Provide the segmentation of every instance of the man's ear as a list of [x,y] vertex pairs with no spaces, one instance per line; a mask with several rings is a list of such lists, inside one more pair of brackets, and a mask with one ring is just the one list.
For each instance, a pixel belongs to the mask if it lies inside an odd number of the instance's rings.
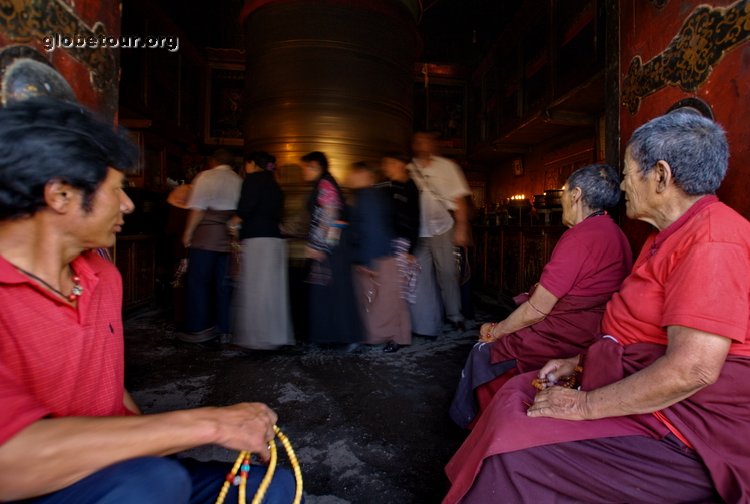
[[663,160],[658,160],[652,171],[652,174],[656,183],[656,189],[659,193],[663,192],[667,189],[670,184],[672,178],[671,167],[667,162]]
[[69,185],[60,181],[55,180],[47,183],[44,188],[44,196],[47,206],[51,209],[59,213],[66,213],[71,207],[72,209],[73,201],[74,189]]

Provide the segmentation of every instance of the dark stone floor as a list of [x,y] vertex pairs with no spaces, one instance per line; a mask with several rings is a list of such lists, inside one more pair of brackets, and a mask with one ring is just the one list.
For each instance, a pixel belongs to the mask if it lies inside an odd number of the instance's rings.
[[[242,401],[261,401],[271,406],[279,415],[279,426],[291,440],[302,466],[307,504],[379,503],[439,503],[449,485],[442,468],[466,435],[448,419],[447,411],[464,359],[478,335],[477,328],[461,333],[447,329],[435,342],[416,337],[413,345],[391,354],[384,354],[378,346],[353,354],[331,349],[324,350],[304,344],[281,351],[255,352],[183,343],[176,339],[174,326],[160,310],[150,310],[126,317],[126,385],[146,413],[209,405],[227,405]],[[191,450],[190,455],[200,459],[234,460],[236,454],[219,447],[211,446]],[[489,318],[486,312],[476,314],[479,321]]]

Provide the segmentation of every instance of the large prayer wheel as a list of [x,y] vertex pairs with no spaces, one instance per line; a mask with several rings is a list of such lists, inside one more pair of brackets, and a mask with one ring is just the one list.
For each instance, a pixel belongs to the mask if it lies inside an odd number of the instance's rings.
[[[244,25],[247,58],[244,137],[246,148],[266,150],[276,155],[278,165],[296,164],[306,152],[320,150],[328,155],[334,175],[341,178],[353,162],[365,159],[377,159],[385,150],[406,149],[411,135],[413,71],[417,45],[417,0],[255,0],[246,3],[242,18]],[[298,170],[287,170],[281,176],[284,183],[300,181]]]

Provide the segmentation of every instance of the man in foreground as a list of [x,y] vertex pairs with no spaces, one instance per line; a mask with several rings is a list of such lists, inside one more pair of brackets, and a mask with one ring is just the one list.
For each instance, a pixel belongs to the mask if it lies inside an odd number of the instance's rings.
[[[213,503],[230,467],[224,463],[181,461],[164,456],[205,444],[217,444],[232,450],[248,450],[266,457],[277,415],[263,403],[245,403],[219,408],[201,408],[143,416],[124,387],[121,277],[113,265],[87,250],[112,246],[126,214],[133,212],[134,205],[124,191],[124,170],[132,166],[137,154],[128,141],[79,105],[46,99],[33,99],[0,109],[0,304],[0,465],[0,501],[102,503]],[[289,472],[276,473],[267,497],[272,502],[290,502],[295,489]],[[265,471],[262,467],[252,467],[247,490],[253,493]]]

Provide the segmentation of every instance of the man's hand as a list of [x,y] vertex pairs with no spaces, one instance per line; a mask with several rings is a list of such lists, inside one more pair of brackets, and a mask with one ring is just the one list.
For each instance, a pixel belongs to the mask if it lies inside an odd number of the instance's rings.
[[217,444],[229,449],[241,451],[246,450],[259,455],[263,461],[267,461],[270,454],[269,444],[275,435],[273,428],[278,419],[277,414],[264,403],[240,403],[231,406],[213,409],[216,417],[218,433]]
[[455,246],[465,247],[469,245],[469,230],[468,225],[464,224],[457,223],[454,230],[453,242]]

